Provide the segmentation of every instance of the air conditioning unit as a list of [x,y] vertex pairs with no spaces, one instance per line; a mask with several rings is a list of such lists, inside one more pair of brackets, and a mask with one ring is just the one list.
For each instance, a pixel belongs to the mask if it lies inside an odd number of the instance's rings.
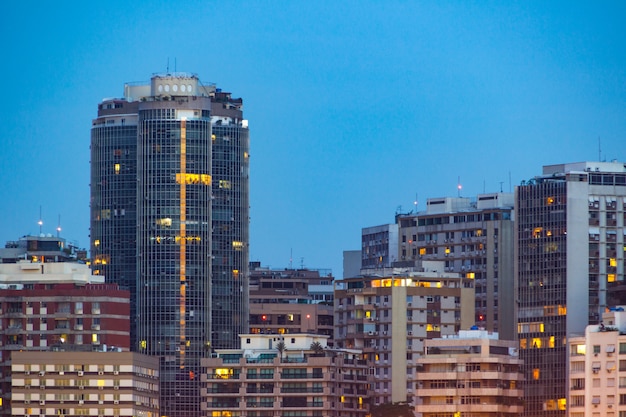
[[98,403],[100,404],[104,404],[104,401],[103,400],[99,400]]
[[81,377],[84,375],[84,371],[78,371],[78,376]]
[[28,370],[26,370],[25,373],[25,375],[30,375],[30,371]]
[[114,400],[114,404],[117,405],[119,404],[119,400]]
[[60,375],[64,375],[64,371],[60,371],[59,374]]
[[115,375],[119,375],[119,371],[114,371],[113,374]]
[[25,385],[25,389],[30,389],[30,385]]
[[119,386],[115,385],[117,386],[114,386],[114,390],[119,390]]
[[45,400],[40,400],[39,403],[39,405],[45,405]]
[[30,404],[30,400],[25,400],[24,403],[26,404]]
[[43,389],[41,390],[45,389],[45,385],[40,385],[40,389]]
[[84,390],[85,387],[82,385],[81,386],[80,384],[79,389]]
[[105,373],[102,371],[98,371],[98,375],[102,375]]
[[78,404],[79,402],[79,405],[83,405],[84,404],[84,400],[79,400]]
[[100,389],[98,390],[102,390],[105,388],[102,386],[97,387]]
[[45,375],[45,371],[40,371],[39,374],[40,376],[44,376]]
[[412,331],[408,331],[408,335],[413,335],[413,332]]

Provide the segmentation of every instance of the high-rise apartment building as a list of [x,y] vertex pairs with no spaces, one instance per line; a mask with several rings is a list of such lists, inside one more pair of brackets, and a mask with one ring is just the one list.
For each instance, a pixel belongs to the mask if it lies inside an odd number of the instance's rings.
[[[16,415],[11,403],[16,397],[12,395],[11,376],[11,364],[15,362],[14,353],[19,352],[28,352],[69,351],[78,352],[104,351],[112,349],[128,351],[130,346],[129,323],[129,291],[119,289],[118,285],[104,283],[103,277],[93,275],[87,265],[69,262],[32,262],[26,260],[11,264],[0,264],[0,371],[3,376],[0,382],[0,416]],[[30,416],[43,414],[31,412]]]
[[326,335],[330,338],[327,342],[329,346],[333,346],[333,282],[334,278],[330,272],[310,269],[274,269],[264,268],[257,262],[251,262],[250,275],[250,333],[282,334],[303,333]]
[[583,333],[588,324],[599,324],[602,312],[610,305],[622,304],[624,286],[626,193],[626,168],[623,162],[583,162],[545,166],[541,175],[516,188],[516,225],[515,274],[517,278],[518,328],[520,355],[525,365],[525,416],[564,416],[566,411],[567,386],[566,359],[566,338],[573,333]]
[[442,271],[442,262],[422,262],[420,268],[403,268],[371,270],[372,276],[349,278],[335,282],[335,347],[362,350],[368,365],[372,370],[370,377],[371,395],[371,405],[403,402],[414,403],[417,386],[415,382],[417,369],[414,361],[423,353],[426,339],[456,334],[460,329],[468,329],[474,324],[474,295],[473,280],[456,274]]
[[233,98],[213,85],[203,85],[196,75],[178,73],[153,76],[149,84],[126,84],[123,99],[106,99],[98,107],[98,117],[93,121],[91,145],[91,247],[94,271],[130,290],[133,309],[131,313],[133,349],[161,357],[162,412],[169,417],[199,415],[199,379],[192,377],[200,372],[200,359],[216,348],[237,348],[240,334],[248,331],[248,304],[249,142],[247,120],[243,119],[242,100]]
[[498,333],[490,333],[484,330],[461,330],[458,335],[450,335],[446,337],[426,340],[426,351],[424,356],[415,360],[420,370],[416,375],[418,387],[417,392],[418,398],[416,408],[423,417],[455,416],[508,417],[519,416],[523,410],[523,383],[522,362],[519,358],[516,341],[498,340]]
[[618,416],[626,414],[626,362],[623,358],[626,353],[626,314],[623,307],[615,307],[604,313],[601,324],[588,325],[584,334],[569,335],[568,344],[568,360],[569,366],[568,375],[569,381],[567,403],[568,415],[573,417],[596,416]]
[[475,199],[452,197],[427,199],[427,211],[396,216],[396,220],[399,227],[398,265],[412,264],[417,260],[438,260],[444,262],[444,271],[460,273],[474,280],[475,290],[475,322],[490,332],[498,332],[502,339],[515,340],[514,293],[514,226],[513,217],[514,196],[510,193],[479,194]]

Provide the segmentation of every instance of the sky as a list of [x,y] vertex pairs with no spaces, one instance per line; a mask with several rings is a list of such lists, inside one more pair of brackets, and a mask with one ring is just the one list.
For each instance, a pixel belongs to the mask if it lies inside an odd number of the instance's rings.
[[81,247],[89,247],[89,148],[91,123],[101,99],[122,96],[124,82],[148,81],[153,74],[169,71],[190,72],[244,100],[244,116],[249,120],[251,143],[251,230],[250,259],[273,268],[295,267],[330,268],[336,277],[342,277],[342,251],[360,249],[361,228],[394,222],[395,213],[416,210],[425,210],[427,198],[456,196],[459,177],[464,198],[484,192],[511,191],[522,181],[540,174],[543,165],[569,162],[626,159],[626,3],[622,1],[585,2],[569,1],[392,1],[376,1],[204,1],[8,2],[0,15],[0,32],[4,55],[1,74],[0,129],[0,243],[40,232],[38,221],[41,207],[44,233],[55,233],[60,215],[61,235]]

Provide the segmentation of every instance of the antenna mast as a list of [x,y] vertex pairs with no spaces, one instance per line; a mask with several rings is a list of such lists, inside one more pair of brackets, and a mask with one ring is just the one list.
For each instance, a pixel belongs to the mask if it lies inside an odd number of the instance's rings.
[[39,215],[39,219],[38,223],[39,227],[39,232],[41,236],[42,233],[42,228],[43,224],[42,215],[42,206],[40,205]]

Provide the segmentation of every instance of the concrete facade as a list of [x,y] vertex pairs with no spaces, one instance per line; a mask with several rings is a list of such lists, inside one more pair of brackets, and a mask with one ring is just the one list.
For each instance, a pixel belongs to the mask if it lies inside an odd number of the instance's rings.
[[415,361],[420,369],[416,376],[418,386],[416,408],[422,417],[452,417],[456,416],[503,417],[519,416],[523,410],[523,381],[522,362],[518,355],[517,343],[513,341],[498,340],[498,335],[484,330],[465,330],[456,335],[425,341],[426,349],[425,355]]

